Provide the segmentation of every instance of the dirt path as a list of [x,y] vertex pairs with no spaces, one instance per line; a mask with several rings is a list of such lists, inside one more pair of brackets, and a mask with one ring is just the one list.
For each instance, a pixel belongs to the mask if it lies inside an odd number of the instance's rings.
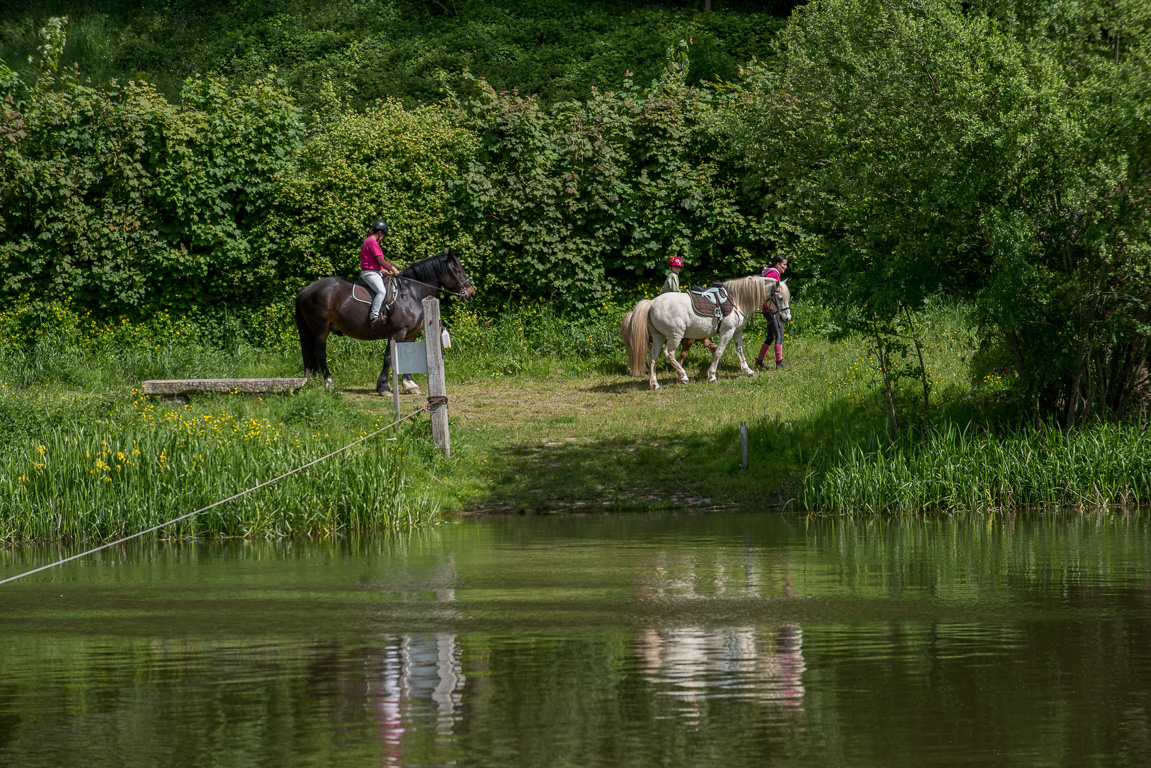
[[[740,468],[738,423],[761,411],[762,388],[753,380],[732,377],[713,386],[696,381],[686,386],[673,384],[653,393],[643,381],[624,377],[603,376],[538,380],[512,378],[449,384],[453,455],[458,461],[449,480],[462,511],[534,513],[565,510],[678,508],[693,509],[769,504],[770,497],[750,473]],[[389,410],[392,404],[368,394],[353,395],[370,409]],[[401,412],[408,408],[414,397],[402,397]]]

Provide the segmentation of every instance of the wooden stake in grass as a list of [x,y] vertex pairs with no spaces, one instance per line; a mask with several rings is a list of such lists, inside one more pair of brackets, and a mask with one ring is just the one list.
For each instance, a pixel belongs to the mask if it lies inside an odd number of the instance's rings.
[[929,412],[930,408],[930,380],[927,371],[921,346],[919,340],[912,322],[912,318],[908,307],[904,305],[904,309],[912,339],[916,349],[920,365],[920,371],[924,394],[924,410],[925,414]]
[[427,363],[429,403],[433,440],[445,458],[450,457],[450,435],[448,422],[446,386],[442,350],[440,312],[439,300],[433,296],[423,300],[426,357]]
[[389,357],[391,361],[391,384],[395,417],[397,421],[395,429],[398,434],[401,430],[399,397],[398,390],[398,380],[397,347],[394,339],[388,339],[389,351]]
[[746,422],[740,422],[740,429],[741,455],[741,468],[745,470],[748,468],[748,444],[747,427]]

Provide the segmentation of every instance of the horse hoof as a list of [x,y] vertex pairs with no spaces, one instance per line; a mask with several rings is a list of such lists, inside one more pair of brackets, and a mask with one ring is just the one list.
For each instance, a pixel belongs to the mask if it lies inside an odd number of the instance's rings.
[[329,378],[324,378],[324,389],[331,389],[333,385],[333,379]]
[[382,397],[392,397],[392,391],[389,389],[384,389],[382,390],[377,390],[378,394]]
[[413,385],[412,387],[405,386],[403,390],[405,394],[414,395],[419,394],[420,390],[418,386]]

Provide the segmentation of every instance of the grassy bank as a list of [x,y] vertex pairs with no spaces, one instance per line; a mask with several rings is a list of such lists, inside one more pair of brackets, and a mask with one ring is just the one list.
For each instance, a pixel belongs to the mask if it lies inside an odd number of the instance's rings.
[[[934,307],[916,319],[931,382],[930,409],[924,412],[921,384],[904,378],[894,389],[903,430],[894,434],[873,353],[861,338],[842,332],[830,308],[798,302],[786,346],[787,368],[747,378],[739,374],[733,351],[724,356],[717,385],[701,383],[707,356],[698,346],[688,361],[692,384],[678,385],[664,364],[658,393],[627,375],[616,326],[629,301],[620,300],[573,322],[542,306],[505,306],[496,317],[482,317],[463,307],[448,308],[454,346],[446,352],[454,456],[446,462],[434,450],[423,414],[397,438],[389,431],[297,475],[191,519],[167,533],[174,536],[276,536],[380,529],[432,522],[438,514],[474,511],[643,510],[662,508],[788,508],[847,513],[887,513],[1138,504],[1150,496],[1147,433],[1139,425],[1099,425],[1072,433],[1007,427],[1010,375],[978,353],[972,322],[962,307]],[[311,385],[296,394],[260,397],[203,394],[186,406],[143,398],[137,389],[144,378],[298,376],[298,348],[287,317],[273,312],[243,319],[157,316],[147,324],[95,320],[57,308],[45,314],[17,308],[0,316],[0,540],[105,539],[144,528],[218,501],[342,447],[391,421],[391,403],[373,392],[384,346],[333,338],[329,356],[338,387],[332,393]],[[747,333],[746,352],[753,360],[764,332],[761,319]],[[749,467],[741,468],[740,423],[747,424]],[[402,413],[418,409],[424,398],[404,396]]]
[[[733,351],[724,356],[718,385],[701,383],[708,356],[697,346],[689,358],[690,385],[679,385],[664,364],[660,392],[649,391],[645,380],[628,378],[614,325],[565,327],[547,310],[516,307],[477,336],[484,348],[469,342],[452,350],[454,441],[459,459],[452,480],[463,503],[447,500],[448,508],[543,512],[553,510],[742,507],[845,513],[906,513],[1131,506],[1151,499],[1151,462],[1146,429],[1139,424],[1094,424],[1069,433],[1021,422],[1013,405],[1013,376],[994,350],[981,349],[969,311],[957,305],[930,308],[915,319],[930,382],[929,408],[924,409],[922,383],[905,377],[892,385],[901,429],[893,428],[874,351],[867,340],[843,330],[838,312],[797,300],[786,346],[788,369],[770,369],[753,380],[739,374]],[[750,360],[758,351],[764,328],[760,319],[749,329],[746,350]],[[740,423],[748,425],[748,468],[741,468]],[[460,320],[483,327],[478,317]]]
[[[0,479],[0,541],[111,538],[144,529],[206,506],[299,467],[351,443],[393,421],[390,413],[358,407],[346,397],[313,386],[289,396],[257,397],[205,394],[186,405],[142,397],[138,385],[148,378],[279,376],[298,373],[298,352],[280,317],[256,318],[242,325],[230,318],[197,321],[160,315],[145,325],[119,319],[103,323],[57,308],[41,315],[20,307],[0,317],[0,461],[6,469]],[[428,487],[444,463],[432,447],[426,419],[417,421],[397,436],[390,430],[288,478],[162,531],[169,536],[276,536],[387,529],[431,522],[441,506]]]

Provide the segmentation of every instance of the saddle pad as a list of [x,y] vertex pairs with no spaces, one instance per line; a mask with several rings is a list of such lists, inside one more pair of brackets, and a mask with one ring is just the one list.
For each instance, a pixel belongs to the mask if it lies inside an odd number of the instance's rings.
[[352,297],[357,301],[370,304],[372,299],[373,293],[365,284],[357,280],[353,285],[352,290]]
[[[352,298],[357,301],[362,303],[371,304],[373,296],[373,292],[362,280],[357,279],[353,282],[352,293]],[[398,294],[394,289],[398,282],[390,275],[384,277],[386,289],[386,306],[389,307],[395,302]]]
[[694,289],[689,292],[693,310],[698,316],[721,320],[734,310],[734,305],[725,289],[720,286],[713,286],[708,288],[699,290]]

